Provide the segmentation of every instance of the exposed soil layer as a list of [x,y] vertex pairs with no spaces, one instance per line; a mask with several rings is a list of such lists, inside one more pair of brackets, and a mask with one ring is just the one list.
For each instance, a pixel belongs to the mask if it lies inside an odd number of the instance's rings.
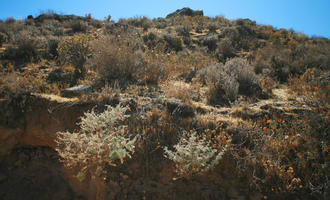
[[[82,116],[85,111],[91,108],[89,105],[70,101],[61,101],[61,99],[56,99],[49,97],[43,97],[36,95],[29,95],[13,99],[15,100],[0,102],[0,112],[1,116],[0,125],[0,156],[6,154],[17,145],[32,146],[46,146],[54,148],[56,144],[55,142],[56,132],[61,131],[69,130],[71,131],[77,127],[76,123],[79,122],[79,117]],[[23,102],[22,99],[26,99]]]
[[62,171],[62,164],[60,163],[56,152],[48,147],[21,147],[13,150],[11,154],[5,156],[0,164],[0,199],[5,200],[16,200],[20,199],[31,200],[63,200],[82,199],[75,194],[64,177]]
[[[134,159],[128,160],[122,165],[107,170],[106,179],[92,178],[87,181],[79,182],[75,176],[78,172],[65,169],[59,161],[58,153],[54,150],[55,144],[56,131],[73,130],[77,128],[76,124],[84,112],[91,109],[92,105],[82,103],[71,99],[67,99],[55,96],[34,95],[25,103],[23,111],[18,111],[19,115],[8,115],[7,120],[12,121],[18,120],[16,116],[20,118],[22,123],[15,127],[0,127],[0,141],[2,154],[0,158],[0,200],[29,199],[81,199],[85,198],[90,199],[192,199],[262,199],[262,194],[258,192],[249,192],[243,180],[238,180],[232,170],[236,166],[228,159],[224,158],[221,164],[214,171],[202,176],[187,179],[176,176],[173,164],[164,158],[162,149],[150,141],[134,155]],[[277,99],[264,100],[250,106],[247,113],[238,106],[234,112],[227,108],[212,108],[212,112],[217,113],[222,119],[263,117],[269,110],[273,112],[283,110],[282,106],[290,102],[286,99],[287,92],[283,89],[274,90]],[[152,104],[150,100],[137,99],[139,106]],[[2,104],[2,108],[15,108],[14,104]],[[208,106],[200,104],[206,112],[210,112]],[[279,98],[277,94],[281,90],[284,98]],[[168,138],[167,145],[174,142],[172,138]],[[295,110],[295,104],[290,105],[290,109]],[[230,119],[227,123],[231,124]]]

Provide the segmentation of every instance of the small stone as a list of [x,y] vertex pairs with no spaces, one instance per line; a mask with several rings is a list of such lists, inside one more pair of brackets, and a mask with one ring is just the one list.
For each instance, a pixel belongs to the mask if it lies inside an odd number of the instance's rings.
[[92,88],[91,86],[83,85],[79,85],[74,87],[68,88],[67,88],[61,91],[61,95],[64,97],[77,97],[82,95],[83,94],[87,94],[92,92]]

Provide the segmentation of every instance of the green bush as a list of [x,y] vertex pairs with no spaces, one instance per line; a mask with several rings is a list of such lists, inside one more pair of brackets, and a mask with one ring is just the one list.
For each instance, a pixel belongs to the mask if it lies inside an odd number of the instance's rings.
[[66,62],[70,63],[75,66],[76,70],[76,73],[77,77],[83,77],[85,73],[86,69],[85,71],[84,65],[86,61],[89,54],[91,53],[91,49],[89,43],[92,38],[90,36],[86,35],[76,35],[74,36],[69,38],[59,43],[58,46],[57,51],[59,56],[59,60],[63,63]]
[[109,106],[104,112],[97,114],[93,111],[85,113],[85,116],[81,118],[80,127],[79,132],[57,132],[57,146],[56,150],[59,154],[64,164],[69,168],[78,169],[77,178],[82,181],[86,178],[94,175],[101,176],[105,166],[115,166],[118,162],[123,163],[125,158],[130,157],[133,152],[134,154],[134,147],[135,139],[130,139],[125,136],[126,130],[126,126],[119,124],[128,117],[125,113],[127,109],[126,107],[121,107],[119,104],[117,107],[113,108]]
[[179,143],[174,146],[175,151],[171,151],[166,147],[164,147],[165,154],[163,155],[168,158],[174,162],[176,166],[177,173],[182,176],[186,177],[190,177],[194,175],[203,173],[208,171],[214,168],[219,162],[226,151],[228,146],[223,147],[221,151],[217,149],[211,147],[210,143],[203,139],[198,139],[196,132],[193,132],[189,137],[185,134],[181,137]]

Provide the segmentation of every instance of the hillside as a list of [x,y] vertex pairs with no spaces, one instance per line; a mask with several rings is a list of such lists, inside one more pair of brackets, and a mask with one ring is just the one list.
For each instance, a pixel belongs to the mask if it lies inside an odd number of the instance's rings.
[[166,18],[149,19],[145,17],[121,19],[117,22],[111,20],[111,16],[102,21],[94,19],[90,16],[61,15],[54,13],[44,13],[37,17],[29,16],[24,20],[9,19],[0,22],[0,199],[245,199],[330,199],[329,163],[330,139],[329,133],[330,109],[330,41],[325,38],[312,38],[292,30],[276,29],[270,25],[264,26],[248,19],[229,20],[223,17],[209,18],[200,11],[184,8],[169,14]]

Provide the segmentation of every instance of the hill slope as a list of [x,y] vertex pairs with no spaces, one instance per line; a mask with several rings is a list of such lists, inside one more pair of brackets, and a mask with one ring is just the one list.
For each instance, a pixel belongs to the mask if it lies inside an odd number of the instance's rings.
[[330,140],[329,136],[330,52],[330,41],[323,38],[310,38],[303,34],[283,29],[278,30],[270,26],[262,26],[248,19],[229,20],[222,17],[209,18],[201,12],[184,8],[169,15],[165,18],[149,19],[145,17],[121,19],[116,23],[110,19],[102,21],[87,17],[49,13],[19,21],[9,19],[0,23],[0,145],[0,199],[19,199],[21,194],[28,192],[33,199],[70,199],[74,198],[101,199],[268,199],[329,199],[329,162]]

